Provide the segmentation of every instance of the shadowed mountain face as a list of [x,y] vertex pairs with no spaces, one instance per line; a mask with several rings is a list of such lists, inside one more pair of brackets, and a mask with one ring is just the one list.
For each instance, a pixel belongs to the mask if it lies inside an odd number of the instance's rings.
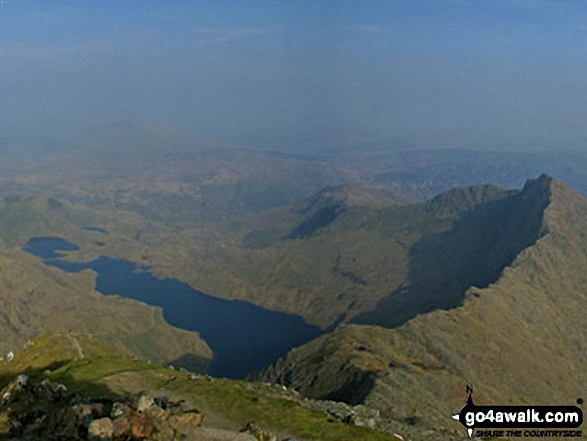
[[[544,176],[537,180],[528,182],[522,191],[505,192],[494,187],[484,186],[457,189],[442,195],[429,202],[426,207],[438,217],[452,217],[459,216],[450,230],[436,234],[426,235],[409,248],[408,283],[391,293],[379,303],[374,311],[363,314],[353,320],[357,323],[378,324],[389,327],[398,326],[417,315],[439,309],[447,309],[459,306],[463,301],[466,290],[472,287],[484,288],[496,281],[504,268],[511,263],[521,251],[536,242],[543,232],[542,217],[549,200],[548,177]],[[495,199],[499,195],[504,197]]]
[[188,263],[195,285],[219,296],[249,300],[268,308],[301,314],[311,323],[326,329],[342,322],[366,323],[395,327],[420,314],[439,309],[454,308],[461,304],[467,289],[473,286],[483,288],[496,281],[504,267],[510,264],[520,251],[534,243],[542,234],[542,213],[548,202],[548,176],[529,182],[523,190],[507,190],[488,185],[453,189],[426,203],[410,203],[388,191],[350,186],[327,188],[302,203],[265,212],[232,225],[220,244],[209,246]]
[[[392,329],[362,325],[343,326],[293,351],[257,377],[291,386],[310,397],[335,397],[376,407],[385,415],[405,422],[407,431],[434,427],[433,435],[417,436],[413,439],[463,439],[462,429],[448,417],[459,410],[466,400],[465,385],[474,385],[476,404],[574,404],[587,388],[584,368],[587,363],[587,327],[584,321],[587,285],[587,199],[547,175],[537,180],[529,181],[522,191],[477,206],[461,216],[452,229],[418,240],[410,250],[410,278],[428,268],[430,275],[406,286],[406,292],[427,296],[431,301],[458,303],[458,307],[421,314]],[[371,317],[383,320],[393,313],[391,300],[385,299],[378,307],[387,308],[387,315],[379,311]],[[447,237],[465,248],[462,252],[454,247],[440,247]],[[444,298],[433,289],[435,282],[448,295]],[[434,265],[440,265],[447,279],[436,272]],[[432,251],[440,256],[423,256],[424,251]]]
[[284,239],[301,239],[310,237],[318,233],[320,229],[325,228],[333,222],[347,209],[354,208],[373,209],[402,204],[406,204],[408,200],[397,194],[386,190],[352,186],[341,186],[337,187],[328,187],[298,206],[292,209],[294,213],[302,215],[303,219],[286,235]]

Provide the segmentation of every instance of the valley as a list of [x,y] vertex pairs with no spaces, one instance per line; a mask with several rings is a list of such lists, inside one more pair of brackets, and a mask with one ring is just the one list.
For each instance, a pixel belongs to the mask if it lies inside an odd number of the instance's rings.
[[[83,332],[118,351],[156,363],[224,376],[254,379],[286,386],[310,399],[331,400],[378,411],[377,427],[388,434],[401,433],[415,439],[458,439],[458,428],[445,418],[465,400],[463,384],[474,383],[480,401],[504,403],[567,403],[584,388],[585,330],[580,319],[585,303],[581,266],[587,262],[584,217],[587,207],[584,197],[545,173],[514,190],[490,184],[454,188],[422,202],[393,185],[375,184],[356,172],[340,171],[322,162],[319,180],[302,171],[309,187],[290,194],[290,175],[272,170],[284,185],[263,181],[244,184],[255,174],[241,158],[224,152],[210,163],[198,154],[178,162],[160,158],[153,166],[158,178],[119,164],[121,172],[115,180],[77,165],[78,174],[49,173],[43,167],[6,178],[0,212],[3,293],[5,338],[0,349],[6,353],[43,332]],[[196,306],[182,306],[171,282],[185,292],[193,290],[209,294],[208,304],[243,305],[244,317]],[[51,236],[72,244],[54,256],[50,246],[41,255],[47,264],[30,254],[29,240]],[[179,179],[181,167],[204,167],[216,178],[188,183]],[[279,157],[272,165],[298,175],[309,161]],[[120,262],[118,286],[103,278],[109,262]],[[275,203],[260,207],[251,195],[275,190]],[[210,193],[220,174],[237,185]],[[289,333],[286,316],[312,332]],[[290,342],[275,353],[271,348],[272,334]],[[276,315],[274,322],[252,316],[257,309]],[[223,353],[223,340],[246,352]],[[213,370],[222,359],[232,370]],[[243,331],[251,320],[259,334]],[[181,320],[170,315],[171,307],[184,314]],[[159,282],[158,288],[147,288],[146,279]],[[126,295],[123,286],[135,286],[135,294]],[[193,202],[184,205],[177,197],[182,194]],[[218,336],[206,331],[208,320]],[[59,167],[71,166],[66,157]],[[232,167],[232,178],[224,172]]]

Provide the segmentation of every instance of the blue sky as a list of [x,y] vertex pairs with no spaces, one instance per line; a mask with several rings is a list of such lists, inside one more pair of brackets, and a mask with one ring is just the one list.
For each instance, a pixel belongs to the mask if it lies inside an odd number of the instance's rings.
[[120,121],[147,121],[174,126],[178,131],[233,144],[274,148],[335,149],[339,147],[444,147],[506,149],[584,148],[587,140],[587,5],[582,1],[517,0],[255,1],[155,1],[151,0],[49,1],[5,0],[0,7],[0,124],[3,139],[68,137],[97,125]]

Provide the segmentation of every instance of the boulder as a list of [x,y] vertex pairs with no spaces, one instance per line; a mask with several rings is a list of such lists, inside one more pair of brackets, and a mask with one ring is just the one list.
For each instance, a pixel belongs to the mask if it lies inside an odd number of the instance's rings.
[[88,428],[88,440],[97,440],[111,439],[113,435],[114,427],[112,420],[108,417],[104,417],[99,419],[93,420],[90,424]]

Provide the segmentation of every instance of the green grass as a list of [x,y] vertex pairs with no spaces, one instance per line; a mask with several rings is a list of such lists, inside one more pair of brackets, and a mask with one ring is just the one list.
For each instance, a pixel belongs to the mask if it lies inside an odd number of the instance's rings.
[[[265,429],[309,440],[364,440],[368,441],[389,440],[394,438],[379,432],[342,423],[321,412],[306,409],[293,399],[292,393],[273,386],[221,379],[210,380],[203,377],[191,381],[189,374],[172,370],[118,353],[87,337],[67,334],[48,334],[35,340],[32,345],[16,353],[13,363],[0,365],[0,377],[1,387],[20,373],[25,372],[31,377],[40,379],[46,377],[55,382],[64,384],[69,391],[92,397],[113,397],[122,393],[135,393],[137,387],[150,390],[167,391],[190,401],[205,414],[213,414],[230,422],[231,427],[243,427],[252,420]],[[140,380],[126,384],[120,382],[116,391],[108,388],[108,380],[123,378],[130,373]],[[85,358],[80,358],[72,340],[78,340]]]

